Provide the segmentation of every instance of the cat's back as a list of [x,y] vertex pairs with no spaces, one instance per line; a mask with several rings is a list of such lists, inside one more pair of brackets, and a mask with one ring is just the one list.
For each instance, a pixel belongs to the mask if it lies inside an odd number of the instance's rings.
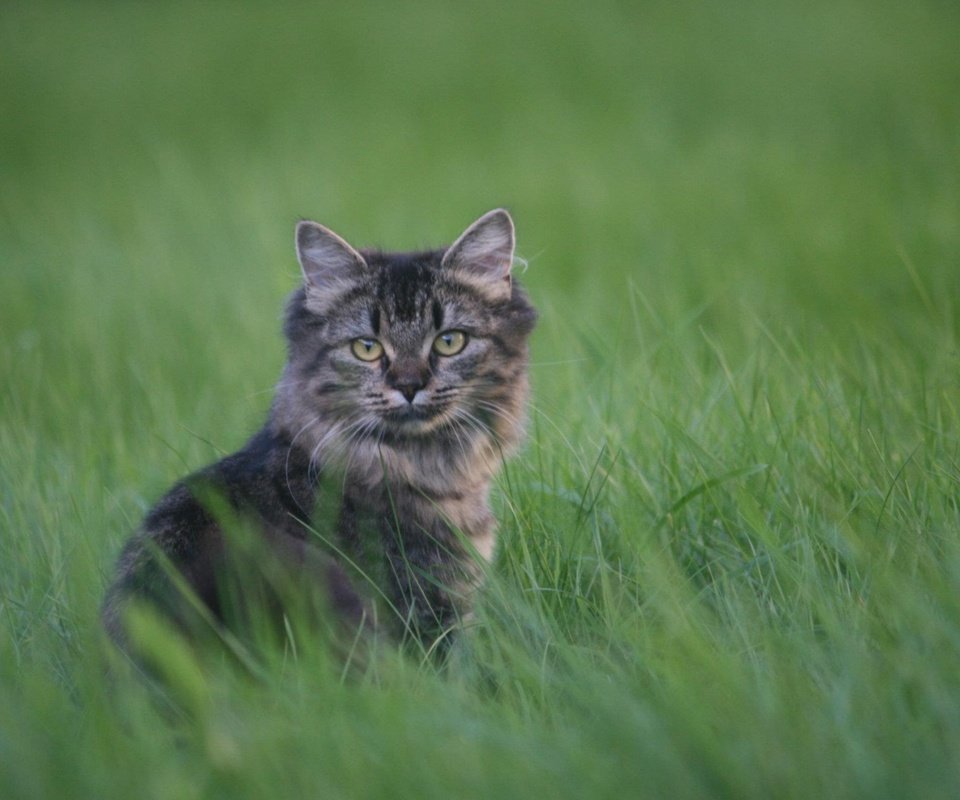
[[307,518],[309,509],[309,488],[305,482],[304,456],[264,428],[237,452],[203,468],[178,482],[151,508],[138,529],[125,545],[118,558],[114,578],[105,598],[102,614],[108,633],[116,640],[122,639],[121,615],[123,606],[132,598],[139,598],[164,606],[175,593],[171,575],[181,575],[203,602],[215,611],[217,603],[215,577],[224,560],[227,534],[236,535],[244,531],[229,530],[232,525],[259,528],[279,534],[302,538],[302,528],[295,520]]

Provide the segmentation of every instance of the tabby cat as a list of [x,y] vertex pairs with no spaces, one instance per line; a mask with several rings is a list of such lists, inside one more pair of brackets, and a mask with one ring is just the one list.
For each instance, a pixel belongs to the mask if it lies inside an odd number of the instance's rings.
[[[290,590],[318,589],[337,618],[359,625],[370,609],[359,582],[382,582],[376,589],[387,601],[393,628],[429,647],[443,639],[468,612],[485,562],[494,552],[496,523],[489,506],[490,485],[504,457],[520,441],[528,391],[527,340],[537,316],[523,289],[511,277],[515,230],[509,213],[499,208],[480,217],[447,249],[410,253],[358,250],[316,222],[302,221],[296,227],[296,250],[305,280],[289,299],[284,329],[289,354],[265,426],[237,452],[180,481],[156,505],[123,550],[103,607],[104,626],[118,644],[129,646],[127,607],[143,604],[183,627],[196,617],[213,626],[228,624],[231,610],[259,604],[279,611]],[[252,587],[251,567],[268,576],[269,593]],[[359,581],[353,566],[371,561],[381,568],[366,570]],[[228,592],[225,575],[243,574]]]

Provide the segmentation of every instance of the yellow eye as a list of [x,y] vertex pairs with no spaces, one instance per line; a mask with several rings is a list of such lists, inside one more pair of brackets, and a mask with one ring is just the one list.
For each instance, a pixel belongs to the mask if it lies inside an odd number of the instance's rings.
[[383,354],[383,347],[377,340],[368,338],[361,337],[353,340],[351,343],[351,350],[354,356],[363,361],[368,362],[377,361]]
[[433,350],[437,353],[444,356],[450,356],[455,355],[462,351],[467,343],[467,336],[464,332],[455,330],[443,332],[437,336],[433,344]]

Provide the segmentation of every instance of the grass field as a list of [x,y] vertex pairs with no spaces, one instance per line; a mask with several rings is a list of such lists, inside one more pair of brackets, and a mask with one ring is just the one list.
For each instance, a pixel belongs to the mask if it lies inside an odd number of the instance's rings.
[[[384,3],[4,3],[0,28],[0,798],[244,798],[957,797],[960,792],[960,13],[954,2],[788,2]],[[96,612],[116,551],[149,506],[175,478],[239,446],[262,421],[283,359],[279,309],[298,279],[291,232],[300,216],[321,220],[354,243],[399,249],[447,243],[480,213],[501,204],[514,212],[527,285],[543,316],[533,341],[535,403],[528,446],[501,477],[496,499],[503,537],[478,618],[445,671],[384,649],[367,670],[348,676],[318,647],[265,655],[258,678],[171,649],[168,668],[177,706],[164,707],[137,681],[106,677],[108,657]]]

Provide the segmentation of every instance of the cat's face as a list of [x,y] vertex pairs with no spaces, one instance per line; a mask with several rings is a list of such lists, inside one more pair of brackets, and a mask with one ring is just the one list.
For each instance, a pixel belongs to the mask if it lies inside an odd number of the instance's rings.
[[292,299],[287,325],[291,359],[285,380],[296,395],[297,421],[302,426],[321,423],[336,428],[332,437],[342,445],[373,439],[387,444],[447,434],[461,438],[517,426],[526,387],[526,341],[535,321],[535,311],[510,276],[514,244],[512,220],[500,209],[483,216],[447,250],[410,254],[359,253],[330,231],[312,222],[299,223],[297,239],[298,253],[305,277],[305,285]]

